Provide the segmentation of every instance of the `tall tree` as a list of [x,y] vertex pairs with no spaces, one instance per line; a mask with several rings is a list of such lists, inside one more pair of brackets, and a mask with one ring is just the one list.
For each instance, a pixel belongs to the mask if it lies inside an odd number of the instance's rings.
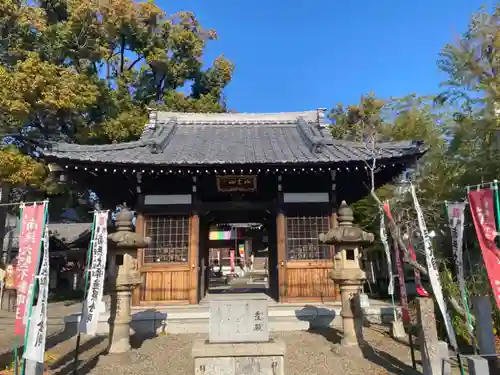
[[[9,166],[0,176],[0,182],[14,182],[19,186],[47,186],[46,171],[37,161],[32,146],[45,141],[63,141],[81,143],[109,143],[138,139],[147,121],[147,111],[149,107],[188,112],[226,112],[224,89],[231,80],[234,67],[223,55],[211,62],[203,61],[206,44],[218,38],[213,29],[205,29],[191,12],[168,14],[152,1],[118,0],[2,0],[0,4],[0,134],[16,141],[12,143],[27,156],[23,156],[12,148],[0,147],[0,159],[8,160]],[[81,194],[67,193],[75,198]]]
[[[449,120],[448,113],[433,106],[433,97],[419,97],[414,94],[400,98],[380,99],[372,93],[362,97],[359,104],[344,107],[339,105],[333,108],[329,115],[332,120],[331,132],[335,138],[368,142],[375,136],[376,142],[391,140],[395,141],[406,140],[422,140],[429,150],[418,167],[418,179],[413,183],[418,183],[422,201],[427,207],[428,219],[433,222],[440,219],[442,215],[436,215],[437,211],[442,211],[436,198],[437,191],[444,192],[448,187],[448,166],[444,161],[447,148],[445,137]],[[359,213],[358,222],[368,230],[376,231],[378,227],[379,208],[369,195],[354,205]],[[398,195],[398,180],[393,183],[382,187],[377,190],[377,195],[383,200],[393,200]],[[399,196],[398,203],[403,211],[408,212],[412,206]]]
[[203,69],[203,53],[207,42],[217,38],[215,30],[205,30],[191,11],[168,15],[151,1],[139,2],[132,0],[98,1],[92,0],[53,0],[35,1],[5,0],[0,7],[0,31],[3,39],[0,44],[1,78],[6,84],[4,90],[15,89],[15,98],[3,98],[0,104],[0,111],[11,129],[26,133],[27,127],[31,136],[42,136],[47,139],[66,137],[69,141],[86,142],[107,142],[134,139],[139,135],[146,120],[147,106],[158,105],[171,110],[220,112],[226,110],[223,91],[231,78],[234,66],[221,55],[207,69]]
[[440,103],[448,102],[455,105],[457,109],[455,115],[456,121],[452,133],[452,138],[450,151],[462,166],[463,172],[459,184],[472,184],[497,178],[500,173],[500,166],[496,160],[500,151],[500,80],[498,73],[500,66],[500,4],[490,13],[484,9],[474,14],[466,33],[456,38],[456,42],[443,47],[438,64],[439,68],[448,75],[448,80],[443,83],[444,90],[437,98]]

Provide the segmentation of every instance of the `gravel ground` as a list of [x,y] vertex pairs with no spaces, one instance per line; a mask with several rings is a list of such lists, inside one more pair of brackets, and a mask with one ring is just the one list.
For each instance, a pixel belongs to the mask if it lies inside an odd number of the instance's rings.
[[[404,343],[393,340],[382,327],[373,326],[364,330],[364,334],[367,344],[361,355],[356,355],[352,352],[344,353],[335,350],[335,344],[340,341],[339,332],[333,329],[318,331],[273,333],[272,337],[278,337],[285,341],[287,349],[285,360],[285,374],[290,375],[330,375],[334,374],[351,375],[364,373],[372,375],[381,374],[421,374],[412,370],[409,347]],[[122,355],[105,355],[108,340],[104,337],[82,338],[78,374],[101,375],[123,375],[143,373],[156,373],[164,375],[182,375],[193,374],[194,364],[190,354],[193,340],[207,337],[203,335],[167,335],[151,338],[133,338],[132,342],[134,349],[129,353]],[[62,325],[52,324],[49,328],[49,337],[47,343],[47,351],[57,359],[50,367],[51,374],[68,375],[72,373],[76,338],[64,336]],[[2,313],[0,317],[0,369],[12,360],[13,329],[12,325],[5,324],[5,319],[11,318]],[[57,317],[53,317],[52,322],[57,323]],[[421,358],[416,352],[417,362]]]

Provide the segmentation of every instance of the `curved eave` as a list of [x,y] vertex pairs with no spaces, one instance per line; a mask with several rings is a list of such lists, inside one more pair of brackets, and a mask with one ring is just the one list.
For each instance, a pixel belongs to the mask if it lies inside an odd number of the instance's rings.
[[[316,160],[306,159],[285,159],[281,160],[276,158],[265,160],[233,160],[211,159],[197,160],[189,159],[165,160],[159,158],[153,159],[159,154],[144,155],[139,159],[126,159],[117,155],[109,157],[105,155],[99,155],[100,151],[92,152],[62,152],[58,151],[48,152],[41,151],[41,157],[48,161],[62,166],[66,165],[71,166],[78,165],[90,167],[129,168],[198,168],[219,167],[223,165],[237,166],[246,168],[250,166],[275,167],[282,168],[286,166],[329,166],[333,167],[349,165],[362,165],[374,159],[364,152],[352,153],[349,156],[334,158],[332,154],[318,154]],[[376,159],[379,164],[402,163],[411,163],[419,159],[427,152],[428,148],[418,147],[410,149],[402,149],[398,147],[384,147],[382,151],[386,154]],[[121,148],[120,150],[133,153],[136,148]]]

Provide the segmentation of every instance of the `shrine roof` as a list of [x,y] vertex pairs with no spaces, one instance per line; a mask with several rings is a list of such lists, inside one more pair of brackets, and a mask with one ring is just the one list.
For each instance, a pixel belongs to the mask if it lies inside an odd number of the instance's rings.
[[[49,223],[48,228],[51,239],[57,240],[66,247],[71,247],[81,239],[90,238],[92,223]],[[5,235],[3,245],[3,251],[9,251],[11,248],[13,253],[17,253],[19,246],[19,233],[18,229],[19,223],[19,219],[14,215],[8,214],[6,220]]]
[[[105,145],[80,145],[65,143],[57,143],[39,152],[48,160],[72,163],[126,165],[176,166],[196,166],[228,164],[316,164],[320,163],[329,164],[363,161],[372,159],[373,151],[363,143],[338,140],[333,139],[324,121],[324,109],[301,112],[267,113],[184,113],[152,111],[141,138],[136,141]],[[420,156],[426,151],[421,143],[412,141],[379,143],[376,147],[377,159],[395,159]]]

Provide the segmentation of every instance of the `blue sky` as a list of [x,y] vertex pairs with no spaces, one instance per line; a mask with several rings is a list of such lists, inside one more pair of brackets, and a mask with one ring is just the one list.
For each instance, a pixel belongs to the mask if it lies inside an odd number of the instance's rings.
[[332,106],[339,103],[349,104],[358,102],[361,95],[371,91],[382,97],[401,96],[408,93],[431,94],[438,92],[440,83],[445,77],[435,68],[439,50],[465,30],[472,13],[483,5],[491,10],[495,1],[465,0],[377,0],[351,1],[319,0],[300,1],[268,0],[239,1],[221,0],[156,0],[168,12],[183,10],[194,11],[203,26],[217,30],[220,39],[209,44],[206,55],[207,62],[222,53],[237,65],[233,80],[226,91],[229,107],[240,112],[298,111]]

